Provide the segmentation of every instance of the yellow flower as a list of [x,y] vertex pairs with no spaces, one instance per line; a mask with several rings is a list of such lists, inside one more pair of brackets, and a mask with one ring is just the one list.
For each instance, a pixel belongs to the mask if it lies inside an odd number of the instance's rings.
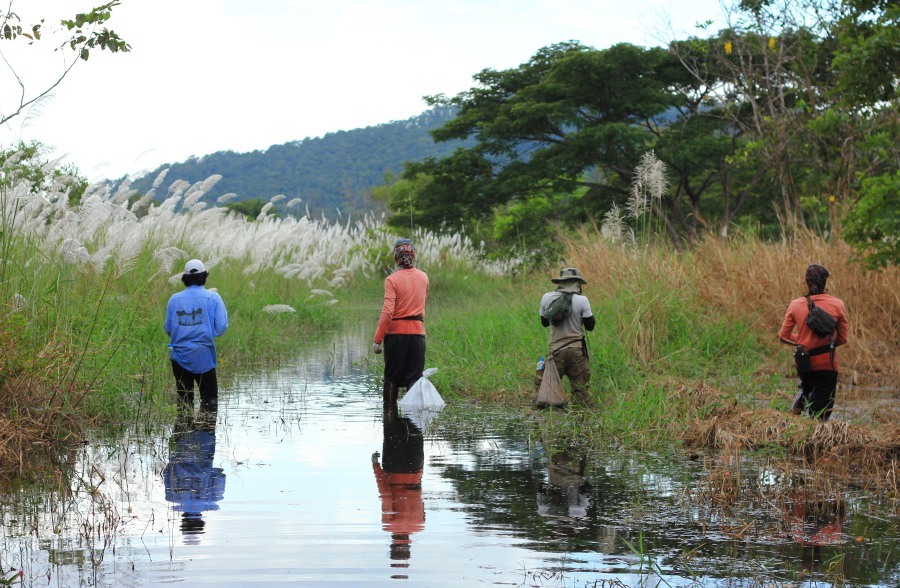
[[776,44],[776,41],[774,37],[770,37],[768,44],[769,49],[774,49]]
[[836,200],[835,196],[834,195],[830,195],[828,199],[828,200],[830,203],[834,203]]
[[726,41],[724,45],[724,47],[726,54],[730,55],[732,53],[732,49],[733,47],[731,42],[730,41]]

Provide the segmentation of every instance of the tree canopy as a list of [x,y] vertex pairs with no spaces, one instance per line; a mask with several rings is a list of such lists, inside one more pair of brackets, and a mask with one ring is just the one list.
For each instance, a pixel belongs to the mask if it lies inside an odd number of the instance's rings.
[[[429,104],[459,109],[457,117],[431,132],[436,142],[471,140],[451,154],[407,163],[399,188],[386,190],[394,224],[419,224],[432,229],[451,228],[521,245],[523,235],[536,232],[549,221],[565,224],[600,219],[627,206],[642,157],[650,151],[664,164],[669,186],[650,207],[650,213],[677,246],[684,247],[706,232],[726,235],[734,224],[781,232],[810,227],[839,235],[844,220],[870,197],[880,202],[897,169],[898,7],[887,0],[855,0],[822,4],[814,0],[744,0],[733,5],[725,28],[707,36],[672,41],[666,48],[643,48],[621,43],[600,51],[571,41],[540,48],[528,62],[507,70],[484,69],[474,76],[476,86],[454,96],[430,96]],[[851,231],[847,239],[879,239],[878,234]],[[882,205],[867,208],[887,214]]]

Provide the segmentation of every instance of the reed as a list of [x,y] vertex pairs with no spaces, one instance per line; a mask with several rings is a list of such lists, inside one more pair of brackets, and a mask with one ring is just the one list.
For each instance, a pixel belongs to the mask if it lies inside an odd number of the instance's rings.
[[[0,333],[4,334],[0,377],[0,467],[18,467],[25,462],[25,450],[35,443],[77,439],[84,424],[143,420],[168,409],[173,396],[167,358],[167,341],[162,329],[167,298],[181,288],[179,277],[185,260],[200,257],[211,271],[207,286],[219,290],[230,313],[230,329],[218,344],[223,382],[235,370],[254,369],[277,358],[326,329],[337,327],[362,284],[370,284],[393,264],[388,252],[396,236],[378,219],[371,216],[336,224],[303,217],[276,218],[264,211],[254,222],[207,205],[200,200],[219,179],[215,176],[193,185],[176,181],[160,203],[152,199],[160,181],[150,193],[138,198],[126,185],[114,193],[101,186],[90,187],[78,203],[71,202],[62,182],[50,187],[37,187],[8,169],[0,178]],[[435,285],[440,288],[446,272],[506,273],[512,263],[487,261],[481,250],[464,237],[417,231],[413,236],[421,256],[433,261]]]

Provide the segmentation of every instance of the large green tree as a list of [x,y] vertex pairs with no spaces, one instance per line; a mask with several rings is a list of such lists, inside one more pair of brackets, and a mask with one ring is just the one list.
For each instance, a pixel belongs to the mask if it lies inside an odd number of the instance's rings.
[[[620,44],[601,51],[569,41],[543,48],[521,67],[500,71],[486,69],[474,76],[478,86],[452,97],[429,96],[429,103],[457,108],[458,116],[432,133],[436,141],[474,139],[474,146],[457,149],[450,157],[408,164],[405,177],[428,176],[410,201],[415,222],[434,228],[448,227],[471,229],[475,223],[485,222],[498,207],[550,193],[578,196],[569,199],[580,219],[598,218],[614,203],[627,200],[635,167],[644,153],[656,147],[674,175],[671,192],[665,195],[665,226],[676,242],[693,239],[705,222],[706,198],[715,192],[715,178],[733,147],[731,139],[703,101],[704,87],[665,49]],[[572,209],[557,208],[558,219],[574,217]]]
[[884,0],[853,0],[838,2],[814,0],[743,0],[733,5],[728,15],[728,27],[708,38],[673,42],[670,47],[688,71],[709,88],[710,98],[720,107],[718,111],[741,138],[740,148],[730,162],[728,173],[752,180],[743,187],[768,196],[786,229],[814,226],[839,235],[842,218],[855,206],[863,178],[892,172],[897,167],[896,135],[898,55],[898,5]]

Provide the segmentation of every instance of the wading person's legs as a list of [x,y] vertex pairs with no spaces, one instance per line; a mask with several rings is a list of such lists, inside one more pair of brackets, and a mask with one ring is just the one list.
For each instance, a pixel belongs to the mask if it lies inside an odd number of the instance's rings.
[[193,406],[194,396],[193,392],[195,375],[187,371],[175,360],[171,360],[173,372],[176,382],[176,388],[179,400],[183,405]]
[[801,375],[801,383],[805,392],[804,396],[810,416],[826,421],[830,418],[834,404],[838,373],[834,371],[813,371]]
[[590,404],[591,400],[590,393],[590,370],[589,361],[581,347],[571,347],[557,352],[557,365],[561,374],[567,376],[572,387],[572,392],[576,401],[584,405]]
[[218,390],[216,369],[214,368],[198,376],[197,375],[198,388],[200,395],[200,409],[215,410],[217,407]]

